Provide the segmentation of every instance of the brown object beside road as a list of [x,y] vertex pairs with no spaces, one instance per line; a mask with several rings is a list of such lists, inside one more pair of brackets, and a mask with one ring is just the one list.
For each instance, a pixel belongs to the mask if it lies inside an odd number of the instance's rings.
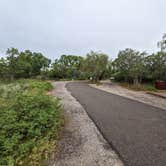
[[155,87],[160,90],[166,90],[166,81],[156,81],[155,83]]

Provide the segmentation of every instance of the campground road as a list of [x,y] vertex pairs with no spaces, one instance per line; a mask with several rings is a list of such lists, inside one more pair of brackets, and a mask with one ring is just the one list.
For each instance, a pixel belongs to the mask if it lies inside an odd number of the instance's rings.
[[166,111],[155,107],[116,95],[109,93],[90,87],[88,84],[79,82],[73,82],[66,85],[67,88],[71,93],[82,105],[101,132],[105,138],[112,146],[119,155],[122,160],[126,166],[166,166]]

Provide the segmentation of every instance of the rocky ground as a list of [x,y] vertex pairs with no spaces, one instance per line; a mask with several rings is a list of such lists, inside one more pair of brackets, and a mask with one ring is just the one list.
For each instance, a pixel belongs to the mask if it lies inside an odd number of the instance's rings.
[[112,150],[111,146],[107,143],[98,130],[95,125],[92,121],[88,116],[86,112],[80,104],[71,96],[70,92],[67,91],[65,87],[66,82],[54,82],[55,90],[51,93],[55,96],[61,98],[61,103],[64,109],[65,117],[66,120],[64,130],[61,137],[58,145],[56,154],[52,156],[52,160],[49,162],[49,166],[121,166],[124,164],[120,160],[116,153]]

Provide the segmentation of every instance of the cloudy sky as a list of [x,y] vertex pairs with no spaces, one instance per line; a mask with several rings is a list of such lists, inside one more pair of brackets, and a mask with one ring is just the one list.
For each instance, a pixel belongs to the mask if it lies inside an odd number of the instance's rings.
[[166,23],[165,19],[166,13],[166,0],[25,0],[0,0],[0,52],[1,56],[8,47],[15,47],[21,50],[28,49],[34,51],[43,53],[50,58],[54,59],[58,57],[62,54],[69,54],[84,55],[91,50],[97,51],[100,50],[105,53],[109,54],[110,57],[115,58],[119,50],[129,47],[142,51],[147,50],[147,52],[156,51],[156,42],[161,39],[162,34],[166,32]]

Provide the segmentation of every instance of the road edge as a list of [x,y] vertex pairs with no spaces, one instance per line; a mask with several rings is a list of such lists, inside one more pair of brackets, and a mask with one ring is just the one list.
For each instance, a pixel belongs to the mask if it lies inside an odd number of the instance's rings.
[[[53,84],[55,88],[54,92],[54,96],[61,98],[61,103],[64,109],[65,113],[65,118],[67,119],[67,123],[65,127],[64,132],[65,137],[62,136],[62,138],[59,143],[59,149],[58,153],[60,153],[55,156],[54,161],[50,165],[63,166],[70,165],[75,166],[79,166],[78,162],[82,166],[90,165],[97,166],[122,166],[124,165],[117,154],[116,153],[110,145],[105,139],[102,134],[94,123],[90,118],[85,110],[82,106],[71,94],[68,90],[67,91],[66,84],[70,82],[54,82]],[[77,141],[73,142],[69,137],[68,139],[69,136],[74,138]],[[70,135],[66,135],[66,133],[70,133]],[[64,150],[65,147],[67,151]]]

